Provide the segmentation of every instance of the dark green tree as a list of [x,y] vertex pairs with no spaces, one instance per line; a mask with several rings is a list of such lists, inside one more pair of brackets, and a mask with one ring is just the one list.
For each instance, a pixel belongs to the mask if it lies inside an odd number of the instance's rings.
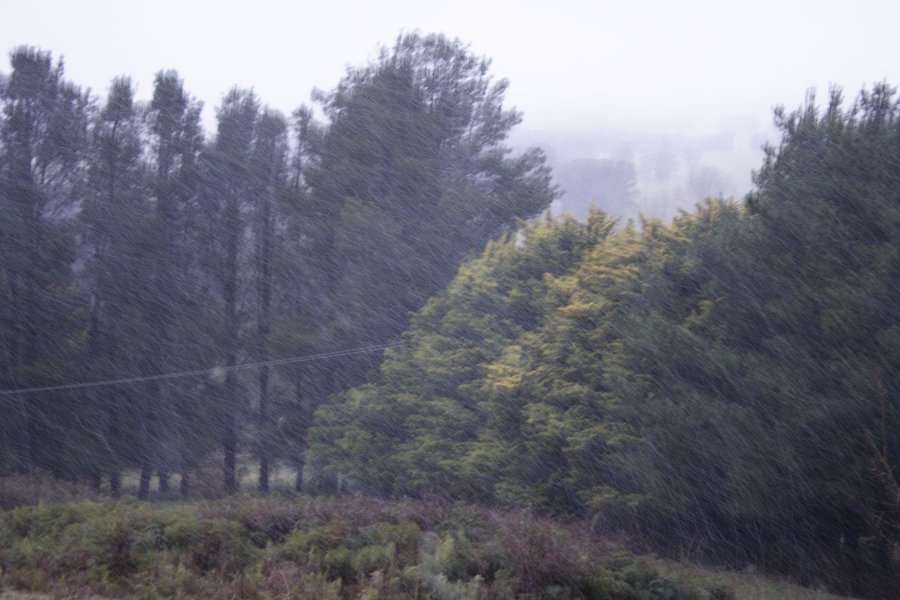
[[[142,121],[139,109],[134,102],[131,82],[126,77],[112,81],[105,105],[96,118],[93,129],[87,191],[81,214],[91,292],[86,367],[94,380],[114,379],[159,372],[141,358],[153,338],[142,311],[146,296],[147,252],[151,246],[148,208],[145,202],[144,172],[140,160],[142,148]],[[99,407],[98,423],[102,423],[103,462],[111,476],[111,490],[115,496],[119,491],[119,471],[125,467],[140,467],[146,471],[145,463],[152,446],[149,419],[153,418],[154,408],[147,387],[107,386],[92,391],[93,403]]]
[[236,454],[238,438],[238,416],[245,408],[235,367],[242,349],[240,331],[243,320],[239,297],[243,272],[241,262],[246,253],[247,212],[253,190],[250,168],[255,130],[259,109],[257,100],[251,92],[234,89],[225,96],[217,115],[218,124],[217,135],[209,150],[206,162],[206,177],[204,211],[209,223],[209,239],[211,245],[207,260],[209,271],[219,287],[219,323],[217,342],[226,371],[221,390],[221,401],[218,413],[224,453],[224,488],[227,493],[235,493],[239,487],[236,477]]
[[[294,145],[287,177],[288,182],[275,197],[275,241],[278,251],[274,253],[272,266],[273,294],[272,325],[269,338],[273,354],[282,356],[314,354],[321,349],[328,330],[320,327],[330,312],[325,304],[326,293],[319,283],[324,280],[323,263],[317,253],[325,242],[324,219],[313,207],[304,173],[315,159],[311,149],[317,142],[321,130],[312,119],[312,110],[302,107],[292,114],[291,129]],[[301,363],[282,367],[278,370],[293,387],[293,397],[289,405],[283,407],[272,436],[283,457],[289,460],[296,468],[295,488],[299,493],[303,488],[303,477],[306,452],[306,433],[312,418],[312,403],[323,394],[316,389],[327,378],[320,376],[319,368],[328,368],[328,364]]]
[[[161,373],[202,367],[208,363],[210,353],[199,349],[211,347],[209,334],[202,329],[209,324],[202,307],[209,299],[200,282],[198,257],[202,252],[197,246],[197,198],[200,174],[198,160],[203,141],[200,119],[201,105],[186,94],[182,82],[174,71],[161,71],[155,76],[153,96],[146,115],[148,142],[151,151],[149,181],[149,198],[154,208],[150,214],[153,244],[145,250],[149,255],[150,269],[147,276],[152,284],[147,291],[145,317],[153,331],[148,343],[147,359],[155,371]],[[186,491],[188,482],[186,469],[209,450],[208,436],[199,435],[201,421],[197,420],[204,395],[198,393],[198,381],[192,380],[152,383],[150,387],[154,408],[153,435],[155,446],[145,469],[152,464],[158,468],[160,493],[167,493],[170,468],[179,467],[182,472],[182,490]],[[142,472],[142,483],[149,480],[149,471]]]
[[[0,122],[0,307],[0,385],[6,389],[45,385],[65,379],[71,366],[71,340],[78,326],[72,306],[72,265],[75,258],[75,238],[71,228],[83,175],[89,103],[86,95],[65,79],[62,61],[54,62],[49,54],[24,46],[10,53],[12,72],[0,87],[2,118]],[[59,472],[63,456],[50,433],[56,425],[70,423],[72,406],[51,395],[3,397],[4,466],[27,472],[44,466]]]
[[[461,42],[436,35],[404,34],[374,62],[362,68],[351,69],[334,91],[317,96],[330,123],[321,135],[312,137],[313,145],[304,180],[309,187],[310,252],[313,258],[305,281],[319,291],[322,315],[316,337],[319,351],[385,343],[406,328],[410,314],[450,281],[459,264],[494,236],[517,227],[518,220],[540,213],[556,195],[542,154],[535,150],[514,157],[504,143],[512,127],[521,120],[521,114],[503,107],[507,81],[492,81],[489,60],[475,56]],[[376,354],[333,361],[321,366],[309,390],[324,395],[363,381],[378,358]]]
[[270,357],[269,337],[273,315],[273,273],[276,238],[275,228],[276,216],[275,198],[285,186],[287,149],[287,124],[282,116],[265,110],[258,121],[251,167],[253,180],[253,196],[256,282],[256,326],[257,331],[256,354],[258,361],[263,364],[259,372],[259,391],[257,437],[260,466],[258,486],[260,492],[265,493],[269,491],[269,473],[273,444],[274,430],[270,421],[270,368],[266,363]]

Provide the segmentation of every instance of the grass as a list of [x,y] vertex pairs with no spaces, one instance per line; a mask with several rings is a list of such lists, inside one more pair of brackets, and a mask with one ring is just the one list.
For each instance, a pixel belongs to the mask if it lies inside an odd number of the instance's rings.
[[[100,499],[109,495],[109,482],[104,479],[99,490],[95,492],[87,482],[69,482],[38,474],[0,477],[0,510],[25,505],[66,502],[91,499]],[[190,471],[191,485],[190,499],[209,499],[223,497],[221,461],[213,461]],[[274,461],[270,467],[269,485],[273,493],[294,493],[296,470],[282,461]],[[257,489],[259,473],[259,463],[249,460],[239,462],[237,473],[240,489],[251,493]],[[169,492],[164,497],[159,491],[158,477],[151,477],[149,490],[151,499],[180,499],[181,473],[172,473],[169,478]],[[122,472],[120,482],[121,496],[137,496],[141,471],[130,469]]]

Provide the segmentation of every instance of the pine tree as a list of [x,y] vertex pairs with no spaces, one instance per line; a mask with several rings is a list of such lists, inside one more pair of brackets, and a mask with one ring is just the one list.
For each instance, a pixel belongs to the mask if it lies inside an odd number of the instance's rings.
[[[197,255],[201,249],[194,247],[195,228],[190,218],[195,209],[199,175],[197,160],[202,144],[202,133],[199,123],[201,105],[190,98],[174,71],[161,71],[155,76],[153,96],[146,115],[149,145],[152,150],[149,192],[155,208],[151,217],[152,238],[156,241],[147,251],[150,255],[150,270],[147,275],[152,284],[148,289],[146,318],[151,328],[147,357],[155,372],[162,373],[204,366],[207,357],[196,349],[208,345],[199,326],[205,321],[197,314],[203,292],[197,281]],[[194,392],[197,381],[154,383],[150,388],[155,414],[153,438],[155,445],[151,461],[158,471],[160,492],[167,493],[169,470],[176,466],[182,467],[182,482],[186,481],[185,467],[199,458],[189,449],[191,437],[197,441],[196,424],[190,421],[192,405],[198,404],[201,396]],[[149,463],[142,474],[142,482],[149,479]]]
[[241,265],[245,250],[246,209],[251,199],[252,180],[249,168],[259,107],[255,96],[250,92],[234,89],[225,96],[217,115],[218,123],[217,136],[209,152],[207,163],[205,199],[206,216],[210,221],[210,236],[214,246],[209,258],[211,271],[221,291],[220,326],[217,342],[220,348],[226,374],[221,391],[220,422],[224,455],[223,478],[226,494],[238,491],[236,475],[236,455],[238,436],[238,415],[246,405],[241,400],[240,384],[235,369],[241,349],[240,331],[242,320],[239,294],[243,271]]
[[[12,73],[0,88],[4,119],[0,123],[0,301],[0,385],[6,389],[43,385],[64,379],[72,365],[66,343],[77,327],[72,311],[72,265],[75,258],[75,240],[71,230],[71,216],[76,212],[86,144],[88,97],[64,79],[63,62],[53,62],[50,54],[22,46],[11,53]],[[71,403],[61,404],[59,397],[13,396],[4,398],[4,440],[11,440],[8,460],[23,472],[54,465],[62,469],[65,458],[46,433],[53,421],[70,422]]]
[[287,125],[280,115],[266,111],[259,117],[251,169],[253,173],[254,218],[257,307],[257,329],[256,354],[259,362],[263,363],[259,373],[259,399],[257,437],[260,466],[258,486],[260,492],[267,493],[269,489],[269,470],[273,444],[272,436],[274,432],[270,420],[270,368],[266,363],[270,358],[269,341],[272,320],[273,270],[276,238],[275,229],[275,197],[283,186],[287,145],[286,139]]
[[[144,174],[140,159],[142,149],[140,112],[133,99],[133,91],[130,80],[121,77],[112,82],[105,105],[96,118],[93,130],[87,194],[80,217],[85,229],[84,237],[89,253],[87,258],[91,282],[90,323],[88,347],[91,378],[98,380],[128,377],[136,373],[153,374],[155,365],[148,365],[141,359],[151,338],[142,311],[146,294],[145,282],[148,275],[146,259],[149,248],[148,210],[144,202]],[[111,476],[114,493],[118,491],[118,472],[125,467],[143,466],[150,450],[152,432],[147,428],[155,410],[146,389],[126,386],[111,386],[96,389],[93,399],[102,413],[103,445],[108,451],[103,461]]]

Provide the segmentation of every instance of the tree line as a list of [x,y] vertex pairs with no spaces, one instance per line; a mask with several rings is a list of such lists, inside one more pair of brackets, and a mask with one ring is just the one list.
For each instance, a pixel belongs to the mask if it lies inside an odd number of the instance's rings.
[[[225,492],[237,491],[237,456],[242,447],[259,461],[259,490],[268,491],[271,460],[284,458],[297,466],[297,489],[303,484],[307,432],[315,409],[327,395],[361,383],[378,359],[374,353],[268,367],[270,360],[383,345],[406,328],[410,315],[451,279],[459,263],[492,237],[544,209],[556,194],[540,151],[514,155],[503,143],[521,114],[503,107],[506,80],[493,80],[487,59],[475,56],[463,43],[438,35],[405,34],[368,65],[349,69],[335,90],[315,95],[327,122],[319,123],[305,105],[287,117],[266,107],[250,90],[231,89],[216,110],[216,132],[207,136],[201,125],[201,104],[189,95],[175,71],[157,73],[150,102],[137,102],[129,77],[116,78],[100,100],[66,79],[62,61],[41,50],[22,46],[11,53],[11,72],[0,80],[0,391],[0,473],[47,472],[62,478],[88,478],[119,495],[123,470],[140,470],[139,496],[146,497],[155,474],[164,493],[175,471],[186,493],[192,469],[220,448]],[[102,386],[13,393],[9,391],[102,381]],[[201,373],[193,377],[155,379],[155,375],[190,371]],[[237,370],[244,363],[263,363],[255,372]]]
[[845,108],[837,91],[823,108],[812,100],[795,112],[775,112],[783,140],[767,150],[752,193],[742,202],[711,199],[667,224],[652,220],[622,226],[596,210],[585,222],[563,219],[540,221],[490,242],[480,257],[463,265],[451,283],[416,314],[400,348],[389,349],[374,381],[339,394],[319,410],[311,435],[313,453],[345,474],[348,487],[386,495],[425,496],[442,489],[465,500],[522,507],[591,520],[600,531],[620,530],[654,550],[742,567],[748,564],[849,593],[889,599],[900,589],[900,301],[900,103],[894,89],[881,83]]

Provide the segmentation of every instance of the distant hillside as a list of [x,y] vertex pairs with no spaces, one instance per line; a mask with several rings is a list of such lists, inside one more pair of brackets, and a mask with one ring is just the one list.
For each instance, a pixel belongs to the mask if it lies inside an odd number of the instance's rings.
[[[750,172],[760,163],[765,142],[778,139],[772,126],[748,120],[723,123],[721,131],[708,135],[668,134],[600,128],[577,132],[518,129],[510,137],[515,148],[542,147],[554,169],[555,181],[565,193],[553,208],[555,214],[569,213],[583,220],[592,206],[615,217],[632,218],[640,214],[669,220],[676,216],[678,209],[690,210],[707,197],[742,198],[751,188]],[[623,169],[633,172],[627,194],[621,191]]]

